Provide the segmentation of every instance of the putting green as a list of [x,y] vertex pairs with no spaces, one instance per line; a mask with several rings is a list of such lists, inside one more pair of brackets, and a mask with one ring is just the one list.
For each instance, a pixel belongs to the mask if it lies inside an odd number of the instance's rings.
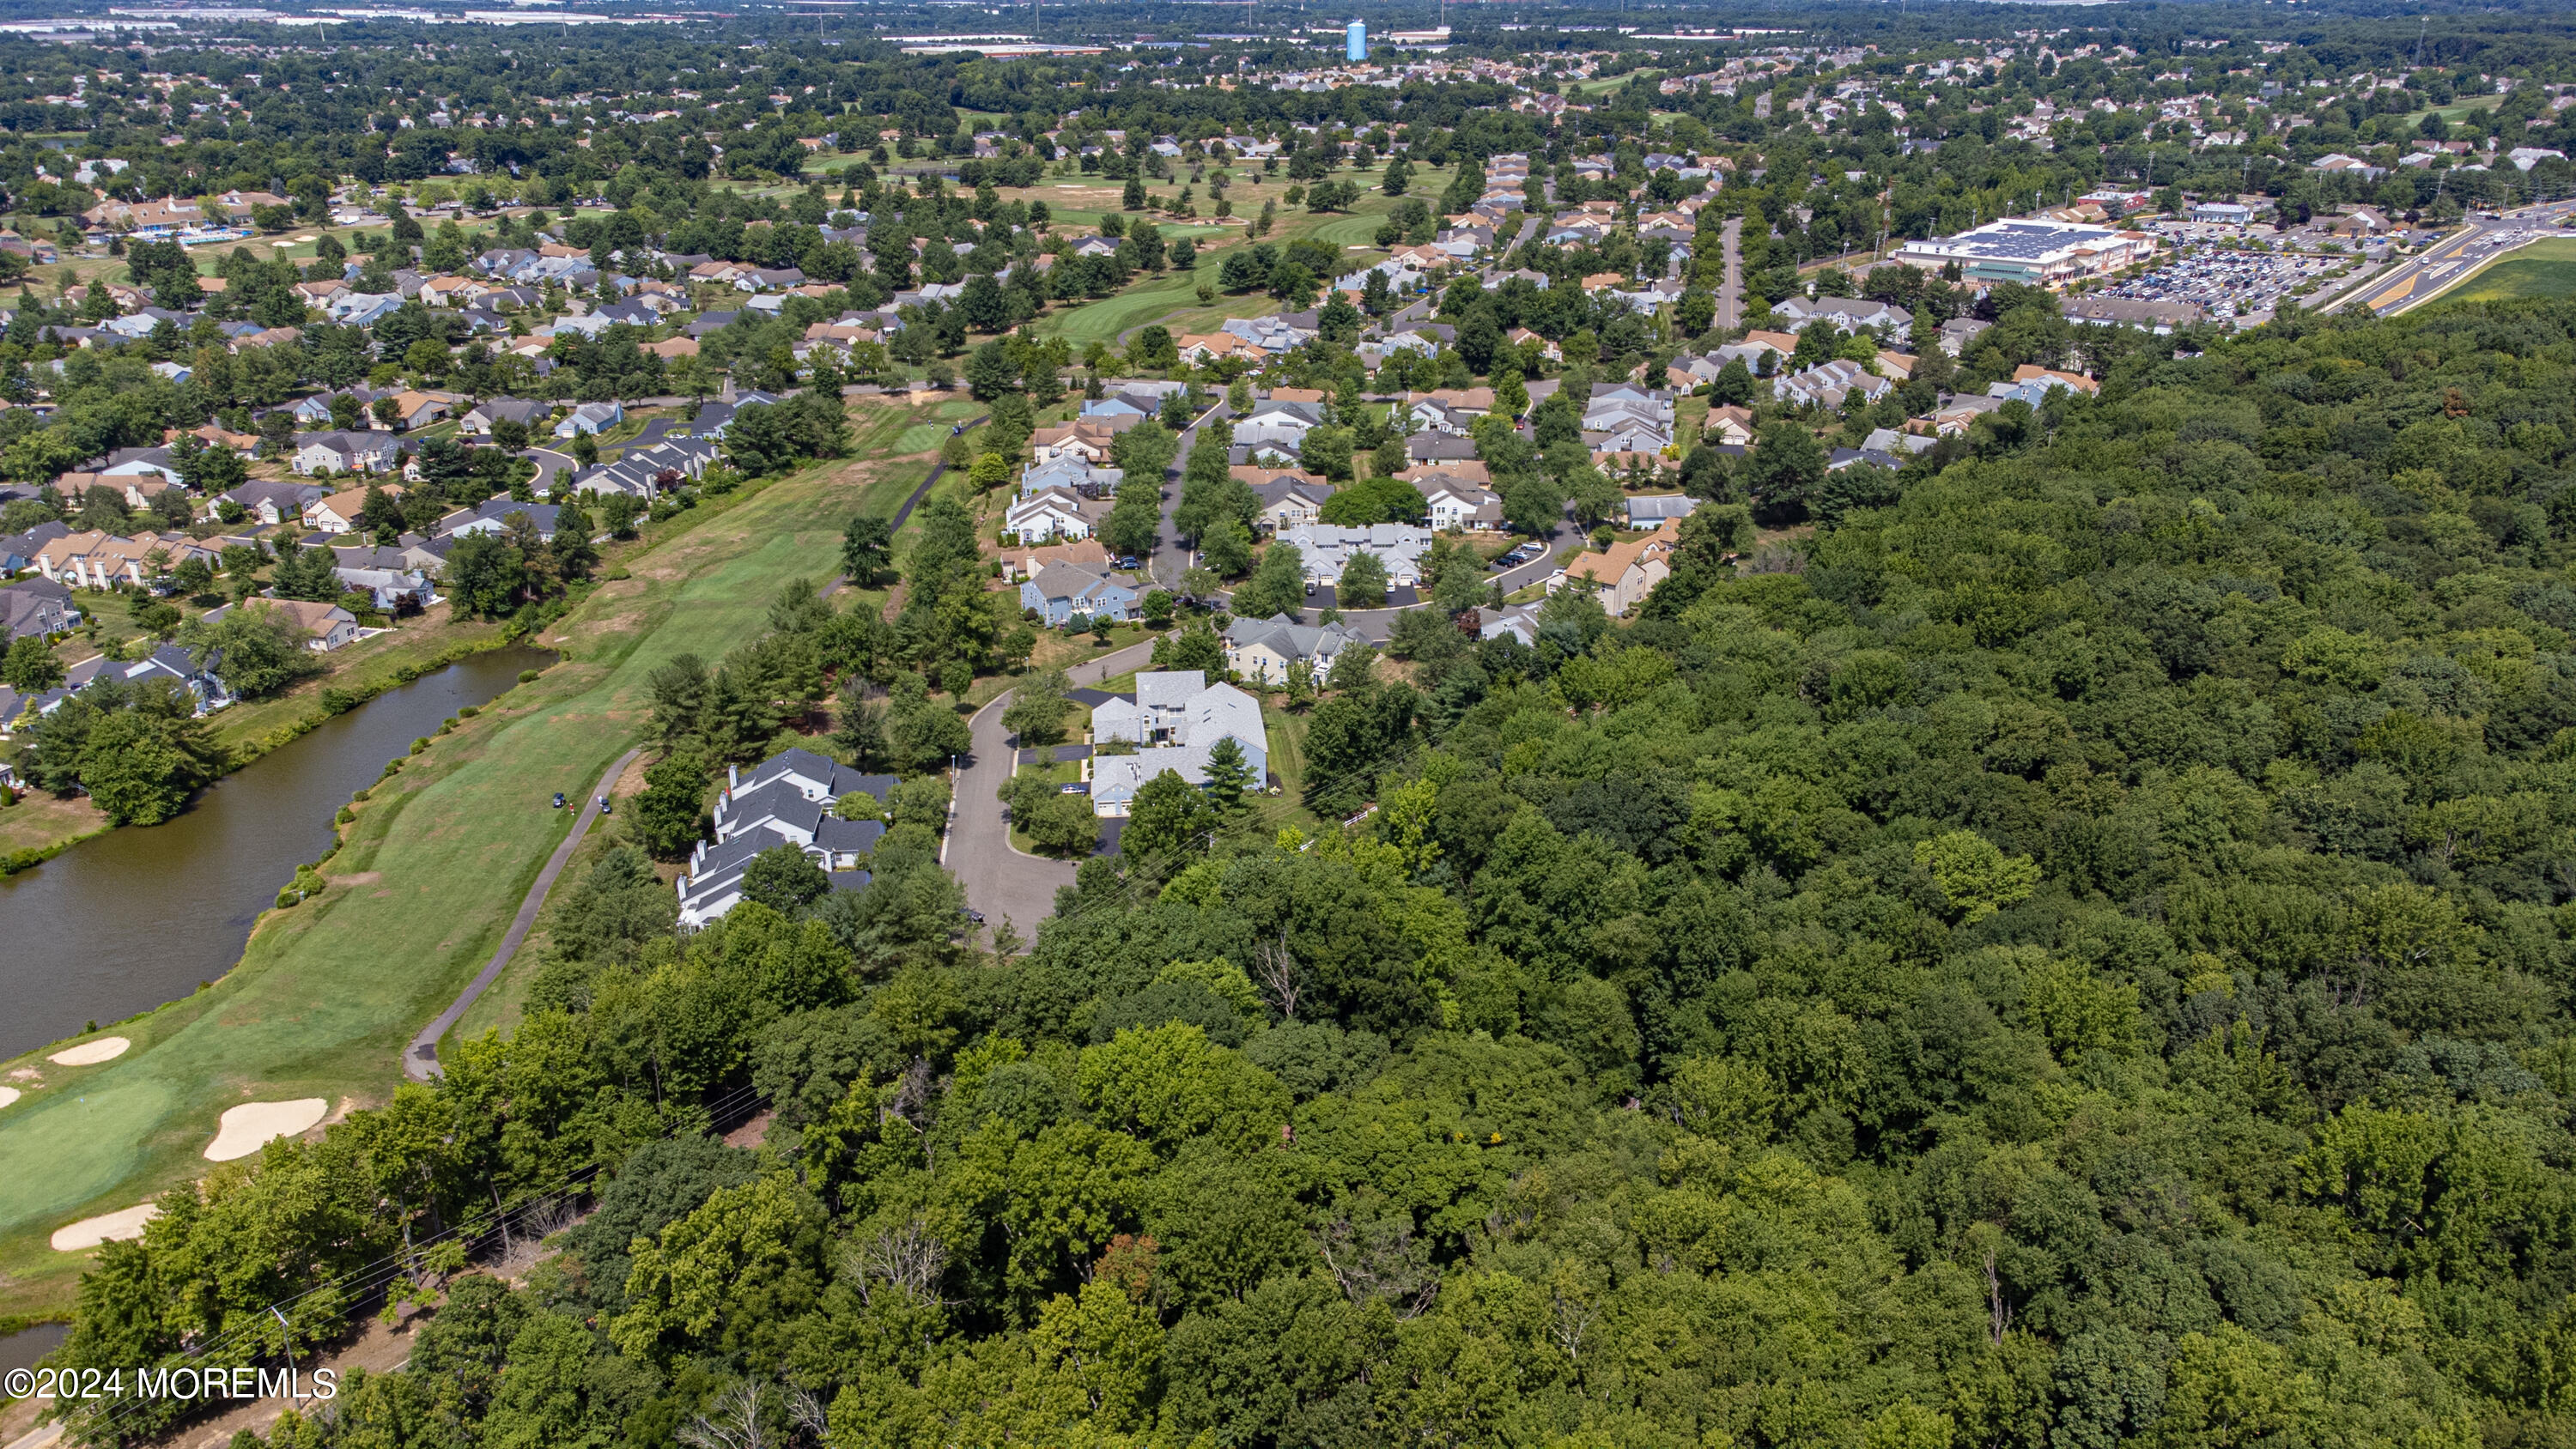
[[925,423],[908,426],[897,438],[892,450],[897,455],[928,451],[936,448],[949,434],[946,426]]
[[145,1137],[160,1125],[175,1096],[167,1083],[136,1072],[97,1088],[54,1092],[13,1113],[8,1126],[6,1157],[22,1169],[0,1175],[0,1224],[61,1226],[48,1220],[87,1205],[131,1171],[141,1155]]
[[943,419],[960,419],[974,415],[981,409],[982,405],[973,401],[960,399],[941,403],[934,410],[934,416]]

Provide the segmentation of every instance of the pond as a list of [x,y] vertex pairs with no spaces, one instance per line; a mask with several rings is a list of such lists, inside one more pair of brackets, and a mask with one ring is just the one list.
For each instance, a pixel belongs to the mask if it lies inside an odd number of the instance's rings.
[[160,826],[113,829],[0,884],[0,1060],[188,995],[236,964],[255,921],[300,864],[316,859],[330,846],[336,810],[377,778],[385,764],[462,707],[484,704],[514,686],[520,672],[552,662],[545,651],[514,647],[480,653],[383,694],[236,771],[205,791],[187,812]]

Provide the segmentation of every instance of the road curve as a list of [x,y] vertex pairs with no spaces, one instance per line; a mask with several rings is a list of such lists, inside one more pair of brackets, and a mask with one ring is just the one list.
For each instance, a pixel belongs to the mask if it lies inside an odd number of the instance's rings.
[[531,929],[550,889],[585,836],[598,812],[598,798],[605,795],[641,753],[640,747],[623,753],[609,768],[581,808],[574,825],[541,870],[493,957],[456,999],[411,1041],[402,1058],[403,1073],[412,1080],[425,1082],[444,1074],[437,1056],[437,1044],[505,968]]
[[[1016,691],[1005,691],[975,713],[970,722],[971,752],[954,785],[955,810],[946,862],[965,890],[969,904],[997,928],[1007,919],[1025,940],[1034,937],[1038,923],[1053,912],[1056,888],[1074,883],[1074,865],[1020,852],[1010,845],[1008,821],[997,795],[1015,767],[1016,753],[1001,719]],[[1149,663],[1152,644],[1148,641],[1116,650],[1076,665],[1067,672],[1075,684],[1092,684]]]

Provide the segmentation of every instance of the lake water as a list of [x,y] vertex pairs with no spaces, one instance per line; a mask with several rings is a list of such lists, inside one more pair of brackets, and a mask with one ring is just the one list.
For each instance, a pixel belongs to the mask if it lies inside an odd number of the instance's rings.
[[60,1346],[68,1337],[69,1325],[60,1323],[44,1323],[35,1325],[19,1332],[0,1337],[0,1374],[15,1369],[32,1367],[37,1361]]
[[228,971],[240,957],[252,925],[300,864],[319,858],[333,839],[332,817],[355,791],[374,782],[384,765],[461,708],[485,703],[512,687],[521,671],[552,662],[545,651],[515,647],[483,652],[371,700],[217,782],[184,814],[159,826],[121,828],[75,846],[35,868],[0,882],[0,1060],[182,997]]

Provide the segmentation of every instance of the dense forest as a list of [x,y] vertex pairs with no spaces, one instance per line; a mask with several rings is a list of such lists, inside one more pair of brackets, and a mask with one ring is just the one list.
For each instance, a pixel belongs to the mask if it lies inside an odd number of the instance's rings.
[[[2576,1194],[2567,1111],[2576,1094],[2576,592],[2569,579],[2576,302],[2325,323],[2296,316],[2196,354],[2132,353],[2088,400],[2059,393],[1740,573],[1702,529],[1633,622],[1561,594],[1531,646],[1417,628],[1373,680],[1341,672],[1310,722],[1308,789],[1374,800],[1366,824],[1309,838],[1213,802],[1141,816],[1025,945],[964,940],[929,831],[899,823],[866,891],[757,901],[685,938],[642,861],[614,850],[554,907],[549,966],[517,1033],[465,1046],[443,1081],[173,1194],[142,1240],[104,1248],[62,1359],[83,1366],[274,1364],[337,1339],[354,1316],[424,1303],[407,1362],[275,1427],[278,1446],[1130,1443],[1999,1446],[2559,1444],[2576,1382]],[[127,1396],[73,1418],[86,1442],[129,1442],[185,1419],[191,1404]],[[707,1134],[774,1109],[756,1149]]]

